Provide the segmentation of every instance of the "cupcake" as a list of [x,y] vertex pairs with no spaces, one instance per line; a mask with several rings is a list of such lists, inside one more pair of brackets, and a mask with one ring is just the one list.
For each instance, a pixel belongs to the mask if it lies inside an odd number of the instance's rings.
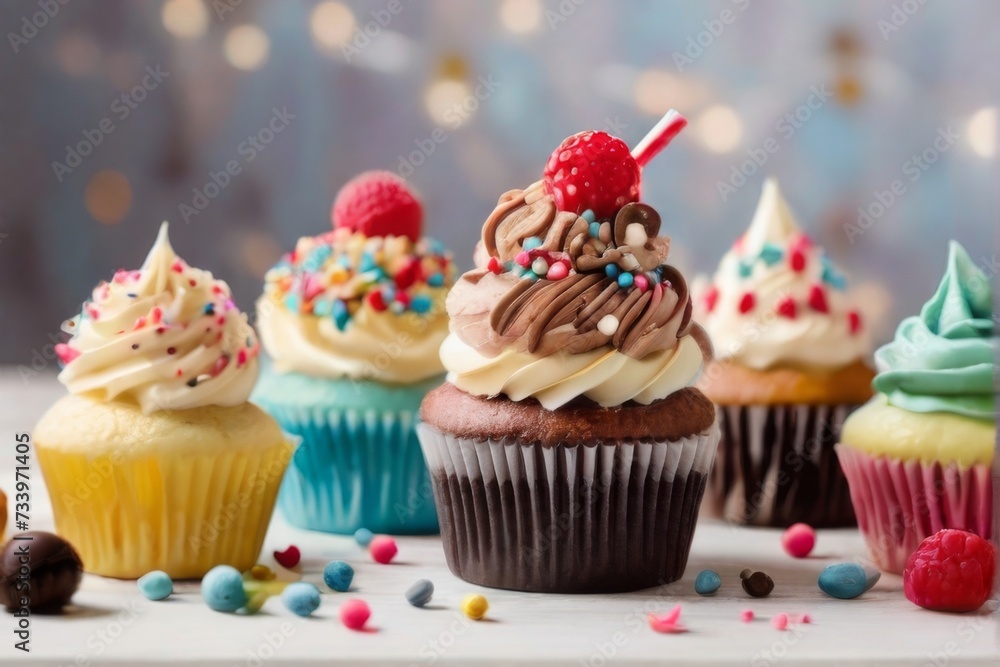
[[456,274],[449,255],[438,241],[421,237],[423,207],[405,181],[390,172],[367,172],[350,181],[340,192],[333,207],[333,231],[303,239],[267,273],[264,293],[257,305],[259,329],[264,346],[272,360],[253,397],[289,432],[303,438],[290,463],[279,497],[279,505],[289,522],[299,527],[348,535],[363,527],[382,534],[436,534],[438,527],[427,470],[414,429],[419,405],[426,393],[443,381],[444,369],[436,353],[448,332],[443,300]]
[[893,341],[876,351],[875,397],[847,419],[837,451],[848,480],[859,524],[873,561],[883,570],[901,574],[908,558],[926,538],[945,528],[968,530],[990,539],[992,522],[991,470],[996,436],[992,299],[989,279],[959,244],[951,241],[946,272],[934,296],[922,307],[920,315],[903,319]]
[[869,332],[846,290],[846,278],[822,250],[797,225],[773,178],[767,180],[751,225],[722,260],[711,284],[696,294],[697,313],[713,343],[717,358],[707,367],[698,385],[719,409],[722,432],[716,464],[709,483],[706,511],[732,523],[784,527],[801,521],[817,527],[853,526],[855,521],[847,485],[833,452],[840,428],[847,414],[870,397],[873,372],[866,363],[871,349]]
[[719,436],[713,404],[692,386],[707,354],[707,338],[691,317],[691,303],[683,276],[666,262],[670,239],[659,235],[660,215],[639,200],[639,161],[621,140],[593,130],[571,136],[551,156],[542,181],[504,194],[481,230],[486,265],[463,275],[447,299],[451,331],[441,350],[449,381],[424,399],[418,431],[431,473],[447,562],[453,573],[473,584],[524,591],[590,593],[636,590],[677,580],[684,571],[700,503]]
[[56,347],[63,367],[58,379],[72,392],[47,411],[34,431],[36,453],[51,499],[57,532],[75,545],[89,573],[132,579],[152,570],[162,570],[175,578],[197,578],[221,562],[246,570],[255,564],[269,523],[279,484],[293,448],[274,420],[247,400],[258,374],[259,344],[245,317],[234,304],[228,286],[208,272],[191,267],[174,254],[165,222],[141,270],[119,270],[110,282],[101,282],[78,316],[62,325],[72,338]]

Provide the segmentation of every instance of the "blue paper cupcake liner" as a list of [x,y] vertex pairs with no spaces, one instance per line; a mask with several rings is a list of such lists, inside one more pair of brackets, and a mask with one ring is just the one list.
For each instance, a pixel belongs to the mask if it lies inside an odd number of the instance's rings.
[[[289,463],[279,494],[278,505],[289,523],[303,528],[341,534],[353,534],[359,527],[386,534],[436,534],[439,530],[431,483],[415,429],[423,387],[389,389],[373,386],[352,389],[352,399],[321,406],[322,401],[311,401],[312,405],[298,405],[293,399],[302,392],[290,392],[284,401],[274,385],[253,398],[277,420],[283,429],[303,439]],[[385,391],[395,392],[394,400],[386,400]],[[314,382],[351,382],[347,381],[309,379]],[[279,387],[283,382],[280,377],[274,380]]]

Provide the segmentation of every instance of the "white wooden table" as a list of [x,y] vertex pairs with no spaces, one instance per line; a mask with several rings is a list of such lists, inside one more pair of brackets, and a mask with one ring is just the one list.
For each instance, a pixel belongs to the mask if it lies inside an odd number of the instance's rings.
[[[270,564],[272,550],[293,543],[302,548],[305,579],[323,588],[321,572],[327,560],[344,559],[356,566],[355,596],[365,599],[372,608],[371,633],[352,632],[340,625],[335,612],[345,594],[327,593],[315,617],[302,620],[288,612],[277,597],[268,601],[261,613],[250,617],[215,613],[203,604],[196,583],[182,583],[169,601],[151,602],[140,596],[134,584],[87,575],[69,613],[54,617],[32,616],[30,655],[14,650],[14,617],[0,612],[0,663],[15,665],[160,665],[180,662],[189,666],[406,665],[489,665],[534,664],[577,666],[680,664],[717,665],[1000,665],[1000,617],[987,611],[969,615],[938,614],[918,609],[903,598],[900,578],[885,575],[874,590],[851,602],[824,597],[815,586],[818,573],[828,563],[865,557],[860,535],[851,530],[821,531],[814,558],[795,560],[782,553],[777,530],[736,529],[720,523],[700,523],[685,578],[662,589],[622,595],[582,596],[527,594],[477,588],[450,575],[437,538],[401,538],[399,559],[389,566],[375,564],[353,540],[289,528],[276,514],[261,561]],[[14,433],[30,431],[40,414],[64,391],[49,374],[23,381],[13,369],[0,370],[0,435],[6,444],[0,464],[0,486],[9,492],[13,479]],[[652,632],[645,621],[646,611],[664,611],[681,602],[688,634],[664,635]],[[777,583],[773,594],[765,600],[750,599],[739,586],[738,573],[744,566],[765,570]],[[32,529],[51,529],[51,512],[39,471],[32,466]],[[462,597],[472,591],[484,593],[491,604],[487,622],[468,621],[457,608]],[[433,602],[425,609],[410,607],[402,594],[411,583],[425,577],[435,583]],[[694,594],[693,577],[704,567],[720,571],[724,587],[712,598]],[[778,612],[809,613],[814,622],[782,632],[770,627],[769,618]],[[748,625],[740,622],[740,611],[753,608],[758,619]]]

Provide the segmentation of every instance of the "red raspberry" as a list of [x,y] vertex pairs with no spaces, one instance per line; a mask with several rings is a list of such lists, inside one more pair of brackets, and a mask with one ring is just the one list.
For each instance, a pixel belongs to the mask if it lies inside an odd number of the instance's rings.
[[572,136],[563,141],[548,159],[543,175],[546,191],[553,195],[558,209],[579,214],[588,209],[592,209],[598,219],[611,218],[624,204],[639,201],[640,167],[623,141],[600,131],[586,131]]
[[371,171],[360,174],[345,184],[338,194],[332,209],[333,228],[345,227],[355,232],[363,232],[367,237],[386,236],[405,236],[416,242],[421,234],[423,213],[420,202],[405,180],[395,174],[385,171]]
[[905,595],[912,602],[923,608],[937,611],[960,612],[974,611],[983,605],[991,594],[996,568],[996,547],[989,541],[973,533],[954,529],[945,529],[924,540],[908,560],[903,574]]

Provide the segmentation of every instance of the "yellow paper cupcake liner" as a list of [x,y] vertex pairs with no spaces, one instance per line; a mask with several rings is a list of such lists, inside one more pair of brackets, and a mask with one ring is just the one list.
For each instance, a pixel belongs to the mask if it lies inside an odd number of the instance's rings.
[[37,456],[50,493],[57,532],[73,544],[81,556],[86,572],[117,578],[135,578],[158,568],[176,579],[199,578],[215,565],[228,564],[244,572],[255,564],[268,527],[280,483],[294,446],[287,442],[243,451],[225,447],[207,448],[205,453],[165,453],[114,460],[114,454],[96,455],[47,448],[36,441]]

